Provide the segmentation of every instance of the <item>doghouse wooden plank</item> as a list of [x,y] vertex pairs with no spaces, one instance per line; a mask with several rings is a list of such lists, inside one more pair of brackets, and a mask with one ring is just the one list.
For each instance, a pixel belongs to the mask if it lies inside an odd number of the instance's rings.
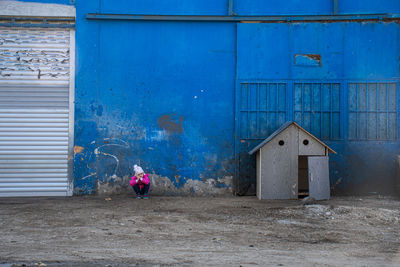
[[298,141],[299,149],[299,155],[314,156],[320,155],[323,156],[325,155],[325,147],[320,144],[316,139],[312,138],[309,134],[299,129],[299,143]]
[[272,140],[266,144],[261,149],[261,157],[262,161],[261,166],[262,179],[261,186],[260,199],[293,199],[297,198],[298,188],[298,147],[297,143],[298,137],[297,128],[292,124],[287,130],[280,133]]
[[308,174],[309,184],[309,196],[315,198],[316,200],[329,199],[330,197],[329,173],[329,158],[326,156],[309,156],[308,159],[308,168],[309,176]]

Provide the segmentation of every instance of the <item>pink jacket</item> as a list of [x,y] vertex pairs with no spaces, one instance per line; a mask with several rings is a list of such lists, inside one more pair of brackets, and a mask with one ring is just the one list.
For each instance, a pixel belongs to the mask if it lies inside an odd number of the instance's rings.
[[138,184],[140,189],[141,189],[146,185],[150,184],[149,176],[148,174],[144,174],[143,178],[137,182],[136,183],[137,178],[138,177],[134,176],[131,178],[130,185],[132,186],[136,186],[134,185]]

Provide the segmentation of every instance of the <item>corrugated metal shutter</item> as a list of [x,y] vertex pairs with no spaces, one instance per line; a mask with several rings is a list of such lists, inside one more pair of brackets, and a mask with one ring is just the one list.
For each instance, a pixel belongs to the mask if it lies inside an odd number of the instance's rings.
[[70,88],[71,80],[71,60],[73,52],[73,33],[71,29],[60,29],[0,27],[0,196],[64,196],[71,195],[71,180],[68,175],[68,154],[71,149],[72,115],[73,109]]

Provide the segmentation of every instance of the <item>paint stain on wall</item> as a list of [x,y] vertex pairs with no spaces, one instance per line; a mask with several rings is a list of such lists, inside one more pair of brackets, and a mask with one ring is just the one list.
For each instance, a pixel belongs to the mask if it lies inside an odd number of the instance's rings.
[[182,124],[183,120],[183,116],[178,117],[176,114],[166,114],[161,116],[160,116],[157,121],[159,127],[165,129],[165,130],[170,132],[181,133],[183,132],[183,128]]
[[80,146],[74,146],[74,154],[76,154],[81,153],[84,149],[84,147]]

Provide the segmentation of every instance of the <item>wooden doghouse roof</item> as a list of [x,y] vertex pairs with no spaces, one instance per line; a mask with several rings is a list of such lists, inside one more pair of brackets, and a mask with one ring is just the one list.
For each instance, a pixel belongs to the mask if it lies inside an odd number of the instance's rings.
[[280,133],[282,132],[291,125],[293,124],[294,125],[303,131],[307,134],[314,139],[323,146],[327,148],[328,150],[329,151],[335,154],[336,154],[336,152],[324,143],[307,131],[295,122],[293,121],[289,121],[285,123],[262,142],[250,151],[249,154],[251,155],[257,151],[267,143],[272,140],[276,136]]

